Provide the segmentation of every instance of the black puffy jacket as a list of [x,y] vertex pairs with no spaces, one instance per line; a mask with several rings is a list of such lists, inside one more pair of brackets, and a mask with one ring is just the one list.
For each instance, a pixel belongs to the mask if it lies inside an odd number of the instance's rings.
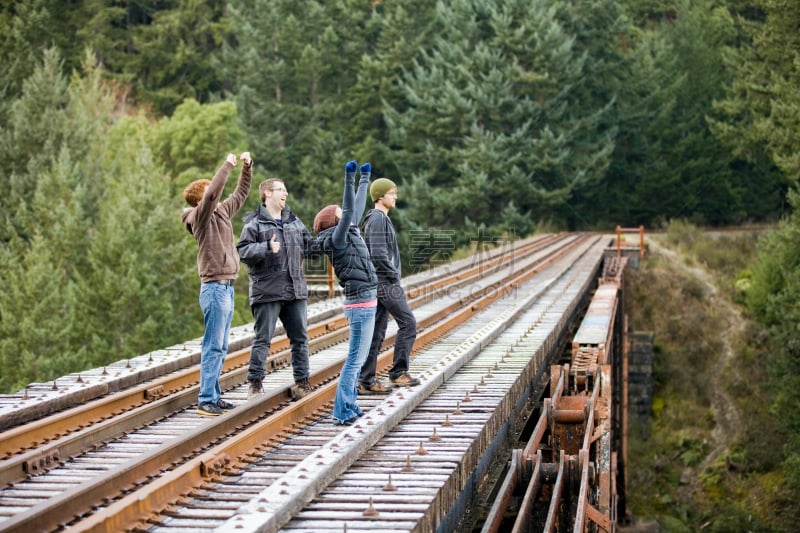
[[352,224],[345,235],[346,243],[343,247],[335,247],[333,238],[336,227],[329,228],[319,233],[317,238],[319,245],[330,259],[339,282],[342,287],[346,303],[354,303],[374,300],[377,296],[377,276],[366,246],[357,227]]

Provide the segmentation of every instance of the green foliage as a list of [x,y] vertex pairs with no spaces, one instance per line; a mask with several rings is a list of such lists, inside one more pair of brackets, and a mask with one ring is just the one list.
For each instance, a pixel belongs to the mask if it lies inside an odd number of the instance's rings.
[[[169,191],[174,195],[193,180],[204,178],[210,179],[214,172],[222,163],[227,153],[232,152],[239,156],[246,148],[245,134],[239,125],[236,105],[231,101],[208,104],[201,104],[193,99],[188,99],[179,105],[172,116],[159,121],[145,130],[148,142],[162,165],[173,173],[173,188]],[[252,157],[257,161],[258,153],[251,152]]]
[[[670,272],[667,261],[656,258],[638,281],[658,298],[640,298],[635,319],[658,330],[654,439],[664,439],[641,454],[656,458],[656,466],[644,471],[654,513],[668,529],[770,530],[795,520],[789,511],[800,484],[800,419],[796,413],[800,383],[800,295],[797,214],[763,236],[708,235],[696,225],[775,219],[799,207],[795,193],[784,197],[800,176],[799,3],[782,0],[584,0],[479,0],[381,2],[301,0],[147,0],[127,3],[114,0],[32,0],[0,3],[0,155],[6,166],[0,181],[0,311],[0,389],[7,390],[197,337],[203,332],[196,291],[195,243],[178,222],[186,182],[211,176],[227,152],[252,151],[259,173],[286,179],[293,209],[309,222],[321,205],[340,201],[342,164],[350,158],[373,162],[374,177],[388,176],[400,184],[399,209],[392,214],[400,235],[404,261],[416,269],[538,230],[665,224],[668,244],[686,257],[690,267],[714,271],[723,292],[744,303],[761,324],[739,340],[738,360],[752,380],[731,376],[731,395],[752,415],[738,444],[705,474],[701,501],[689,503],[675,488],[685,468],[698,465],[711,429],[707,381],[713,354],[721,350],[717,332],[727,327],[709,306],[707,282]],[[237,286],[235,325],[250,321],[243,278]],[[760,260],[748,263],[758,239]]]
[[725,97],[716,103],[725,120],[715,123],[715,133],[739,155],[754,162],[766,155],[783,173],[783,177],[795,184],[800,178],[800,155],[797,148],[800,144],[800,96],[796,89],[800,81],[800,34],[797,30],[800,19],[800,3],[782,0],[749,0],[742,8],[738,18],[740,39],[725,51],[725,64],[733,76]]
[[[391,145],[400,147],[395,152],[396,165],[414,201],[400,219],[411,228],[486,225],[491,234],[507,233],[508,225],[520,216],[556,216],[570,195],[593,184],[604,171],[611,146],[610,135],[596,126],[609,101],[595,104],[584,102],[575,86],[580,86],[587,62],[585,55],[574,48],[574,38],[561,23],[555,2],[479,2],[465,0],[438,5],[431,25],[432,45],[422,52],[400,80],[405,100],[387,109],[387,122],[392,132]],[[458,235],[460,245],[475,237],[467,231]]]
[[205,103],[210,102],[226,88],[219,66],[222,45],[228,34],[228,23],[235,25],[236,21],[224,18],[224,3],[206,0],[181,0],[169,3],[172,7],[164,9],[162,1],[157,2],[158,8],[152,10],[152,20],[134,28],[133,39],[134,54],[127,53],[122,64],[122,79],[133,82],[134,96],[140,101],[151,104],[158,113],[168,115],[188,97]]
[[52,20],[44,2],[10,2],[0,12],[0,72],[0,118],[5,119],[5,112],[9,99],[17,97],[22,89],[22,82],[30,76],[37,62],[38,52],[48,47],[47,32],[40,31],[44,27],[49,27]]
[[196,293],[189,288],[197,285],[194,264],[195,248],[177,219],[179,211],[174,205],[177,199],[170,194],[171,184],[163,168],[155,163],[145,140],[148,124],[144,119],[122,121],[108,132],[108,146],[99,145],[96,156],[106,180],[106,194],[99,210],[87,253],[88,272],[92,275],[76,279],[76,286],[83,296],[76,312],[76,338],[90,339],[87,349],[91,363],[96,366],[145,353],[159,346],[154,340],[160,341],[162,346],[181,342],[181,335],[191,330],[191,324],[196,319],[189,310],[195,305]]
[[[713,134],[709,123],[713,115],[710,111],[714,99],[721,97],[729,75],[722,65],[722,48],[737,38],[730,13],[715,1],[692,2],[681,0],[657,8],[644,26],[651,28],[639,35],[640,45],[631,49],[631,83],[622,87],[619,96],[620,132],[607,190],[610,220],[649,225],[673,218],[683,218],[702,225],[741,223],[751,217],[775,216],[781,204],[782,194],[775,175],[761,164],[736,158]],[[653,25],[651,21],[660,19],[662,13],[670,24]]]
[[[3,146],[12,165],[7,188],[16,204],[3,199],[3,252],[0,256],[0,283],[12,288],[0,295],[0,361],[5,367],[0,387],[10,391],[34,380],[45,380],[93,366],[98,366],[197,337],[203,332],[197,302],[196,244],[178,221],[183,202],[170,174],[148,144],[155,137],[160,153],[184,164],[184,174],[197,162],[206,165],[204,178],[215,172],[227,152],[243,145],[241,130],[237,127],[235,106],[230,102],[204,106],[190,101],[175,119],[154,125],[143,115],[115,120],[112,111],[118,96],[102,81],[103,73],[88,56],[82,72],[68,81],[60,74],[58,54],[50,51],[24,84],[22,95],[11,103],[9,127],[2,131]],[[248,307],[244,304],[239,323]]]
[[[749,307],[760,321],[768,327],[777,327],[785,331],[784,335],[793,335],[791,327],[785,327],[789,324],[796,324],[798,318],[800,295],[797,279],[800,268],[800,254],[796,245],[800,229],[800,220],[794,215],[775,230],[767,234],[759,243],[760,261],[753,267],[752,284],[747,294],[747,300]],[[797,203],[798,195],[794,192],[791,196],[793,202]],[[792,337],[784,339],[788,341]]]
[[[777,228],[766,235],[759,243],[759,262],[753,267],[751,283],[745,297],[752,314],[771,332],[772,355],[769,359],[776,394],[772,408],[775,413],[780,414],[784,428],[790,434],[784,448],[785,459],[784,466],[789,483],[796,489],[800,489],[800,436],[800,418],[795,411],[800,399],[800,336],[797,325],[800,318],[800,255],[797,248],[797,240],[800,233],[800,218],[795,213]],[[790,196],[790,200],[795,207],[800,198],[794,191]]]
[[[91,179],[84,181],[80,157],[94,140],[93,135],[108,118],[102,91],[96,92],[98,77],[91,64],[86,65],[88,74],[85,80],[75,79],[69,85],[59,71],[58,53],[50,50],[24,85],[23,95],[11,103],[10,127],[3,131],[4,144],[13,163],[9,190],[11,198],[17,202],[4,205],[4,213],[8,213],[4,236],[9,245],[8,252],[3,254],[0,283],[14,288],[0,297],[3,335],[0,347],[0,361],[7,368],[2,381],[4,387],[20,386],[34,379],[49,379],[65,373],[75,366],[82,367],[86,363],[85,352],[73,346],[71,333],[80,294],[75,285],[75,279],[85,272],[86,232],[91,226],[92,207],[101,194],[97,182]],[[95,97],[94,105],[85,105]],[[36,145],[36,150],[25,149]]]
[[228,34],[227,23],[223,18],[224,8],[223,3],[206,0],[151,0],[123,3],[112,0],[84,0],[73,10],[75,18],[81,17],[85,20],[75,28],[74,34],[79,44],[93,48],[110,77],[130,88],[130,95],[142,105],[149,105],[160,115],[170,114],[185,99],[192,98],[202,102],[209,102],[225,88],[217,63],[223,42]]
[[695,264],[708,268],[724,278],[731,279],[733,284],[748,284],[752,274],[748,266],[753,262],[749,259],[756,256],[758,239],[766,232],[762,229],[742,230],[727,232],[723,231],[703,230],[684,220],[671,220],[666,226],[666,233],[665,238],[670,247],[679,251],[683,257]]
[[[780,449],[791,450],[795,429],[782,427],[789,409],[789,396],[780,400],[781,412],[769,409],[781,394],[769,369],[775,348],[757,323],[745,328],[740,336],[728,337],[736,355],[725,370],[714,365],[722,348],[718,340],[723,330],[731,334],[731,317],[721,312],[727,306],[710,302],[705,276],[695,278],[694,269],[703,268],[718,288],[731,285],[735,276],[756,258],[755,237],[749,232],[720,234],[704,232],[685,222],[671,222],[666,235],[650,238],[669,248],[665,254],[651,245],[651,254],[638,270],[628,271],[626,308],[631,312],[631,323],[635,329],[653,331],[658,344],[654,362],[654,395],[652,419],[646,431],[635,427],[629,433],[629,507],[637,518],[652,517],[664,530],[782,531],[795,522],[791,510],[797,491],[791,488],[790,468],[785,463],[782,471],[774,471],[781,465]],[[709,410],[709,380],[720,371],[731,400],[745,419],[738,442],[729,442],[713,464],[698,472],[711,447],[714,421]],[[684,476],[694,470],[700,484],[688,487]],[[720,290],[715,298],[724,298],[726,293]],[[791,384],[788,390],[796,390],[798,383]]]
[[[4,248],[0,256],[0,281],[6,289],[0,295],[0,363],[5,368],[0,377],[0,390],[10,392],[36,379],[42,381],[61,376],[77,368],[87,368],[87,361],[81,353],[72,350],[68,338],[75,318],[74,305],[77,295],[74,284],[65,273],[63,262],[44,237],[36,235],[27,243],[18,242],[14,239],[11,246]],[[13,253],[21,249],[25,253]]]
[[396,82],[393,78],[401,66],[411,61],[414,39],[430,9],[427,2],[405,2],[403,6],[374,4],[345,0],[335,2],[268,0],[241,0],[230,4],[229,16],[235,23],[230,45],[224,51],[223,69],[235,90],[234,95],[256,164],[270,176],[285,179],[291,192],[291,208],[309,222],[320,207],[341,201],[341,178],[343,165],[348,159],[371,160],[375,178],[383,175],[391,162],[383,140],[387,134],[382,129],[382,98],[394,98]]
[[[45,54],[41,66],[23,84],[23,95],[12,101],[8,107],[9,115],[0,132],[0,154],[7,165],[6,170],[0,177],[0,186],[4,192],[0,197],[0,212],[6,220],[4,225],[11,228],[12,233],[27,237],[36,223],[32,221],[28,204],[31,200],[37,183],[28,177],[28,173],[35,174],[48,166],[57,156],[67,134],[64,127],[64,105],[68,97],[67,82],[60,69],[60,57],[56,50],[50,49]],[[10,237],[8,232],[0,233],[3,242]]]

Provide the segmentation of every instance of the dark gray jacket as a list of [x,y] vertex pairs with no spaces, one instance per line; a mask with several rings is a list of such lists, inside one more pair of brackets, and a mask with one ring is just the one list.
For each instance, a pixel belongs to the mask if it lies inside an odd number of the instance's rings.
[[[237,248],[240,258],[248,267],[250,305],[274,301],[287,301],[297,299],[307,299],[308,295],[306,278],[303,271],[302,263],[304,258],[314,254],[311,248],[312,236],[301,220],[286,206],[281,213],[282,225],[278,224],[263,205],[259,205],[255,212],[248,212],[244,218],[245,225],[242,230]],[[270,244],[273,234],[281,245],[278,254],[273,253]]]
[[363,223],[363,236],[380,283],[394,283],[401,282],[401,263],[399,247],[395,230],[391,221],[385,213],[378,209],[372,209],[367,214]]

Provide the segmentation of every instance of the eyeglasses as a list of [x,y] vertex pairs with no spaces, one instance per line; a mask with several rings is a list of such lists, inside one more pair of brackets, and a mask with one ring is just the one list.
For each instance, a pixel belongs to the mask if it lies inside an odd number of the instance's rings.
[[396,192],[391,192],[387,193],[383,196],[390,196],[397,197],[398,195],[398,193]]
[[274,192],[284,192],[287,194],[288,194],[288,190],[287,189],[282,187],[277,187],[279,188],[271,188],[270,190]]

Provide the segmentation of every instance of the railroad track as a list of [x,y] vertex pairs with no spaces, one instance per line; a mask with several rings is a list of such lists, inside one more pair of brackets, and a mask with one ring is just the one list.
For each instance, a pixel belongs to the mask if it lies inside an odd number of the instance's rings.
[[[440,402],[448,387],[456,387],[460,399],[451,415],[467,421],[474,407],[459,408],[474,401],[456,385],[472,363],[483,358],[486,346],[510,328],[510,323],[534,309],[543,318],[556,303],[546,299],[547,290],[566,292],[560,284],[585,292],[602,257],[603,243],[587,236],[557,236],[532,240],[456,273],[433,273],[408,292],[421,328],[412,368],[420,373],[424,384],[412,390],[397,391],[385,399],[359,399],[368,415],[346,431],[332,425],[329,413],[335,388],[335,379],[345,355],[347,333],[335,312],[319,321],[320,330],[313,335],[312,382],[320,388],[298,403],[287,401],[291,375],[286,363],[285,347],[276,346],[271,372],[265,380],[266,395],[246,402],[245,363],[228,365],[221,384],[237,408],[219,418],[208,420],[189,409],[197,393],[191,378],[182,375],[175,382],[189,385],[137,384],[132,399],[148,391],[151,396],[83,428],[72,429],[42,444],[10,452],[0,465],[5,487],[0,494],[0,531],[52,531],[67,528],[77,531],[156,530],[160,528],[211,527],[263,530],[280,528],[325,485],[334,480],[372,446],[386,439],[429,401]],[[495,380],[497,391],[520,386],[541,363],[511,352],[506,343],[502,363],[518,358],[522,370],[508,366],[507,383]],[[474,430],[489,435],[494,427],[486,421],[452,426],[446,413],[437,436]],[[407,450],[402,467],[386,466],[402,479],[402,469],[424,451],[424,438],[416,450]],[[528,294],[498,318],[487,319],[517,292]],[[12,431],[4,442],[23,442],[23,426]],[[487,386],[488,374],[472,385],[476,395]],[[373,502],[361,511],[374,518],[381,504]],[[386,367],[391,360],[391,349],[380,356],[379,366]],[[428,438],[436,439],[436,426],[428,419]],[[570,314],[559,308],[551,312],[562,321]],[[450,348],[457,335],[466,336],[454,350]],[[176,380],[175,374],[190,374],[188,368],[161,379]],[[97,401],[107,402],[126,393],[121,392]],[[441,521],[443,517],[435,514],[423,520]],[[562,300],[576,306],[574,294]],[[550,329],[547,337],[552,345],[555,329]],[[497,374],[506,375],[496,359]]]
[[[15,460],[22,470],[9,474],[8,463],[0,466],[0,484],[12,481],[15,476],[31,474],[57,461],[62,452],[74,452],[77,448],[62,449],[49,453],[41,453],[42,446],[71,433],[172,395],[181,394],[170,400],[159,415],[166,415],[173,406],[192,404],[199,378],[200,338],[183,345],[167,349],[159,362],[150,354],[112,366],[110,373],[106,367],[62,378],[60,388],[55,381],[52,387],[36,383],[19,394],[0,397],[0,429],[8,429],[0,435],[0,457],[18,456],[32,449],[40,450],[33,458]],[[519,243],[511,250],[494,250],[481,261],[467,260],[435,270],[411,280],[408,286],[409,305],[414,308],[441,295],[443,290],[453,290],[503,268],[506,263],[553,242],[558,236],[546,236]],[[347,321],[341,312],[341,303],[338,299],[334,309],[329,301],[316,306],[309,319],[310,353],[348,337]],[[232,333],[231,350],[223,368],[222,386],[226,389],[244,383],[252,339],[252,323]],[[289,342],[280,325],[273,340],[266,366],[269,373],[290,364]],[[385,344],[393,342],[393,332],[389,330]]]
[[531,524],[542,524],[542,531],[570,531],[576,533],[587,531],[612,532],[626,516],[625,484],[627,457],[627,329],[622,319],[622,275],[627,262],[625,256],[606,259],[602,276],[572,341],[571,359],[567,364],[550,366],[550,396],[544,400],[539,419],[523,449],[513,449],[505,477],[495,492],[496,496],[483,524],[481,533],[518,532],[530,530]]
[[[6,430],[78,406],[84,407],[86,402],[113,394],[115,403],[100,410],[110,412],[157,399],[173,391],[188,387],[197,383],[201,338],[126,360],[119,361],[111,365],[65,376],[50,383],[33,383],[17,394],[0,395],[0,430]],[[440,291],[455,288],[503,267],[516,258],[560,238],[556,235],[545,235],[486,252],[482,257],[472,257],[403,279],[411,307],[442,295]],[[321,337],[332,331],[346,329],[346,321],[341,311],[341,298],[335,298],[314,304],[309,309],[309,337],[313,344],[320,344]],[[223,373],[245,366],[249,360],[249,348],[253,339],[253,323],[232,329],[229,342],[229,352]],[[289,364],[288,340],[279,321],[271,347],[268,367],[278,368]],[[30,442],[42,440],[30,433],[16,442],[11,441],[9,432],[0,435],[0,457],[17,453]],[[59,432],[64,424],[51,418],[39,425],[46,425],[48,429],[43,438],[52,438],[54,424],[59,426]],[[84,411],[79,414],[83,425],[90,423],[95,418]],[[162,380],[158,378],[168,375],[170,379]],[[119,395],[124,390],[127,397]]]

